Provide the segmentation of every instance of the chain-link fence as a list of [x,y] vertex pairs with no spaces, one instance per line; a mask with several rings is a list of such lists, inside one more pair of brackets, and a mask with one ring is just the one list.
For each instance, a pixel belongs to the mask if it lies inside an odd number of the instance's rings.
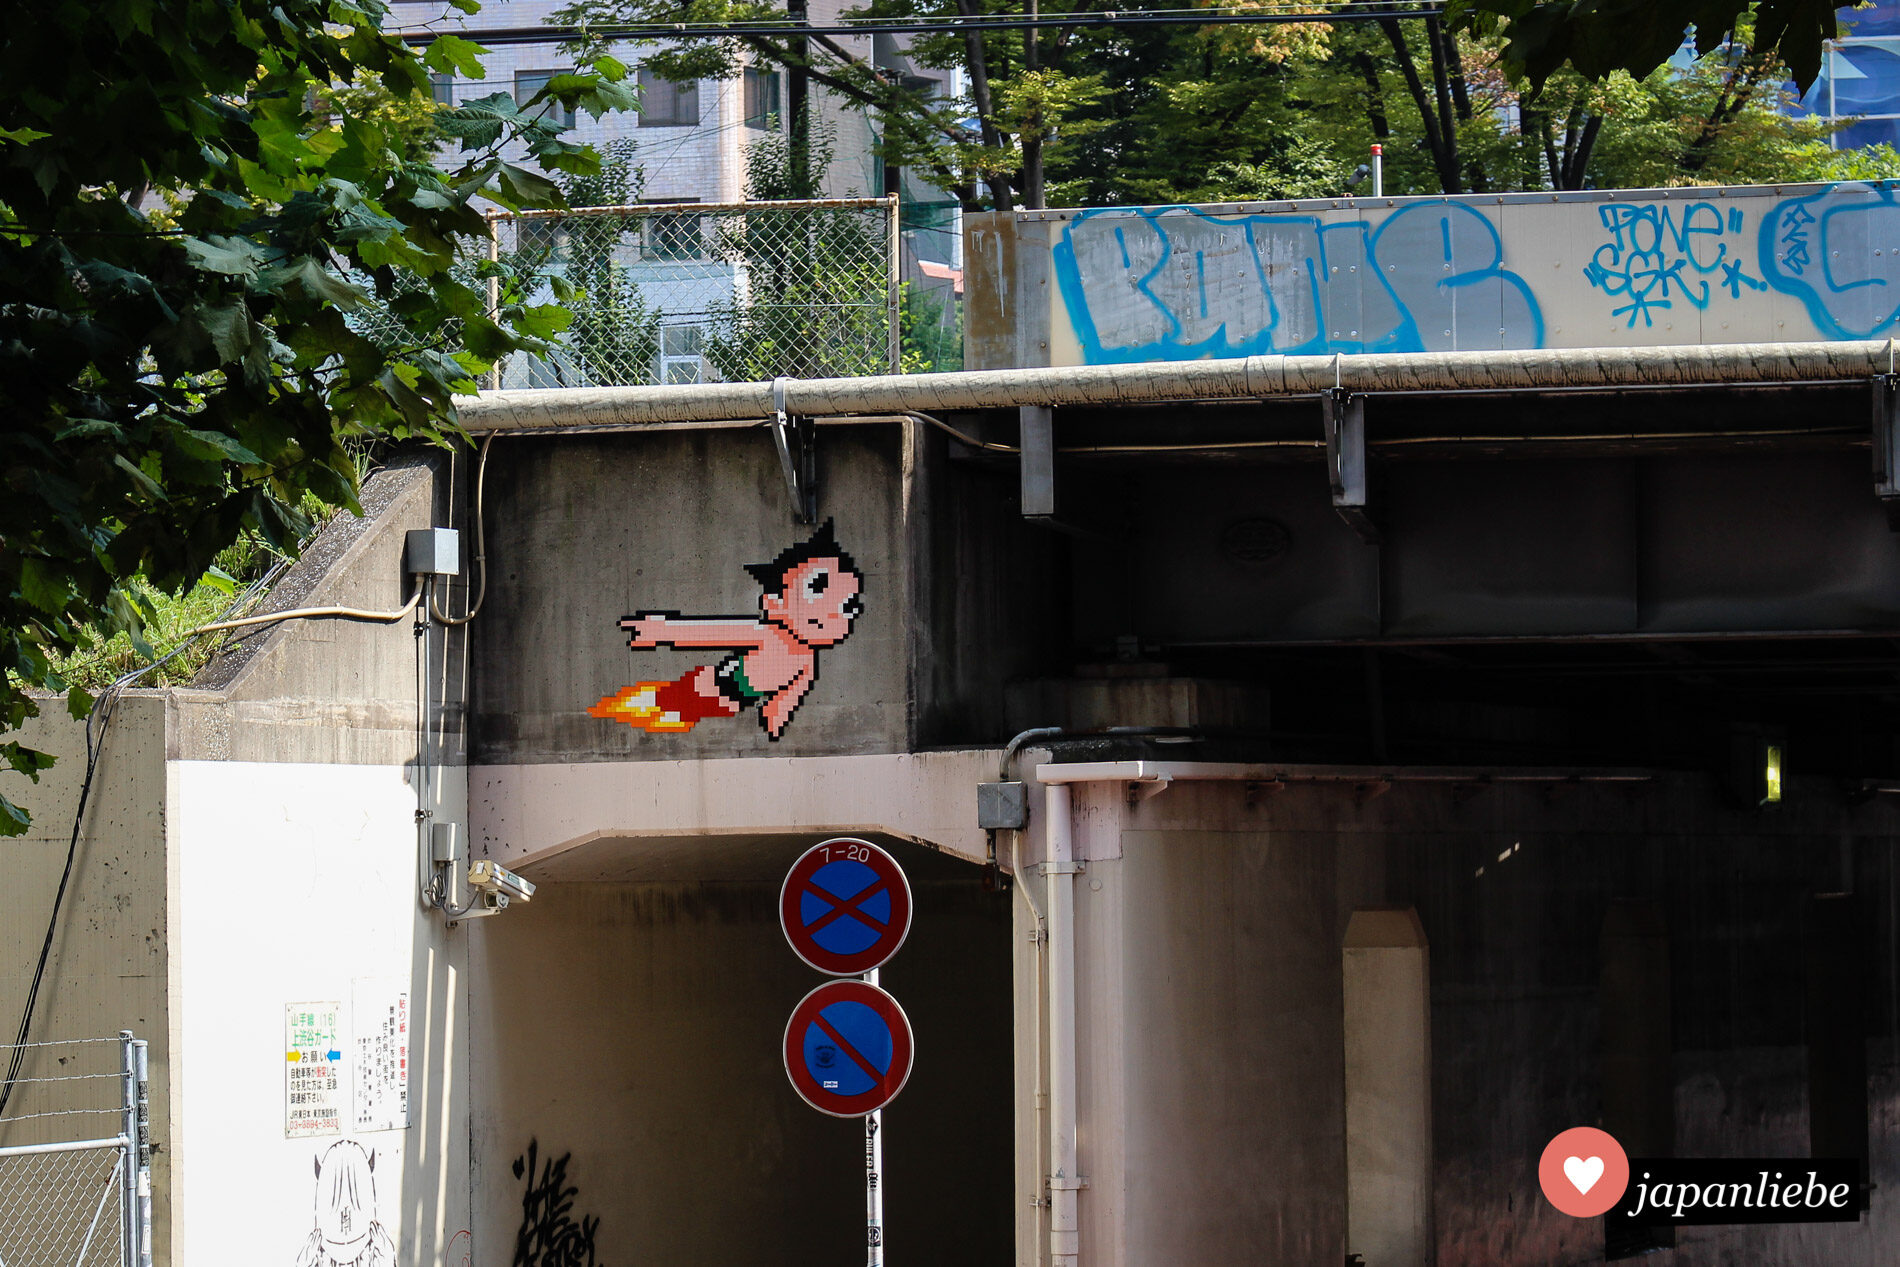
[[[895,373],[899,365],[899,304],[896,199],[840,199],[728,204],[653,204],[494,215],[495,255],[514,277],[543,271],[552,279],[524,301],[562,303],[573,317],[547,361],[516,357],[499,368],[489,387],[607,386]],[[491,284],[491,294],[500,302],[500,281]]]
[[0,1118],[0,1264],[4,1267],[150,1267],[150,1177],[145,1044],[128,1033],[117,1038],[0,1046],[6,1111]]
[[12,1156],[0,1149],[0,1262],[10,1267],[125,1267],[123,1239],[123,1150],[115,1142],[53,1152],[54,1145],[31,1146],[38,1150]]

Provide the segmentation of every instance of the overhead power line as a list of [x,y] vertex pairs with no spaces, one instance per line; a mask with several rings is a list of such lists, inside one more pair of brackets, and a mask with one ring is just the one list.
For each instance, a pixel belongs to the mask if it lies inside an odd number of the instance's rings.
[[533,27],[404,32],[401,39],[412,45],[427,45],[439,34],[454,34],[490,46],[557,43],[586,38],[604,41],[725,38],[741,36],[863,36],[867,35],[957,33],[972,30],[1019,30],[1076,27],[1251,25],[1431,18],[1444,15],[1443,3],[1355,5],[1318,11],[1293,9],[1253,10],[1207,9],[1124,11],[965,18],[956,16],[894,20],[839,21],[822,25],[771,20],[722,24],[668,23],[617,24],[585,27],[550,25]]

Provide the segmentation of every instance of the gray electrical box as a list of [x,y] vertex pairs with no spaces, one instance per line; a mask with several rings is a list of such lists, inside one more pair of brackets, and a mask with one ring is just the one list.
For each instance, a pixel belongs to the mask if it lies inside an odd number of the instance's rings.
[[439,821],[430,823],[431,861],[437,864],[454,864],[462,855],[461,824],[451,821]]
[[447,528],[428,528],[407,531],[405,541],[404,562],[405,572],[411,575],[457,576],[460,572],[459,549],[459,531]]
[[979,783],[978,788],[978,827],[985,829],[1021,830],[1027,823],[1027,807],[1026,784],[1020,781]]

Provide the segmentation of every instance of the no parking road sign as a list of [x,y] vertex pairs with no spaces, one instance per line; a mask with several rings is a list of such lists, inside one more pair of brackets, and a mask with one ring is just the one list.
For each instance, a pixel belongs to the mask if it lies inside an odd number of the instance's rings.
[[913,1043],[909,1022],[896,1000],[882,989],[861,981],[843,980],[825,983],[812,991],[796,1006],[787,1027],[783,1045],[785,1068],[795,1089],[806,1102],[821,1112],[838,1117],[859,1117],[876,1111],[894,1099],[907,1080],[912,1065]]
[[854,976],[869,972],[887,961],[902,946],[911,924],[912,896],[903,871],[888,853],[868,841],[849,837],[830,839],[811,848],[793,865],[782,886],[780,908],[782,928],[791,947],[808,965],[833,976]]

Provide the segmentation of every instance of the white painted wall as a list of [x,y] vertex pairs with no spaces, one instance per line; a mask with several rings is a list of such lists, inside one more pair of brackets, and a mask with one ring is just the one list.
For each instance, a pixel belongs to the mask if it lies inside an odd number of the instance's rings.
[[[179,1141],[176,1162],[175,1262],[200,1266],[296,1262],[315,1225],[315,1161],[341,1137],[375,1151],[376,1214],[405,1264],[461,1263],[468,1247],[468,1176],[464,998],[465,931],[449,931],[417,903],[415,793],[400,766],[176,761],[169,764],[167,832],[175,870],[174,941]],[[405,1129],[292,1140],[285,1137],[285,1007],[292,1002],[343,1001],[346,1053],[353,983],[378,978],[404,982],[410,994],[411,1038],[410,1126]],[[466,789],[452,770],[444,814],[457,814]]]

